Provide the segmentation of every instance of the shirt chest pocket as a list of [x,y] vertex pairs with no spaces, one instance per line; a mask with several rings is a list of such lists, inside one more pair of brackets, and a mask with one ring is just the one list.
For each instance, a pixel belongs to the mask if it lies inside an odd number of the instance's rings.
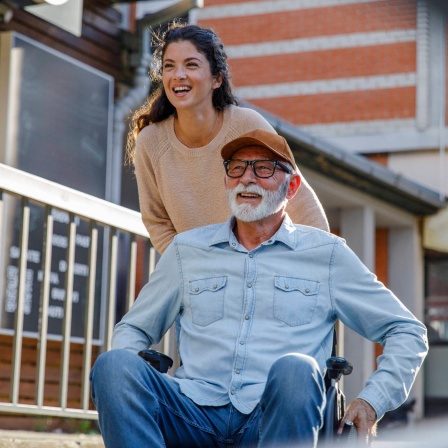
[[280,320],[291,326],[297,326],[306,324],[311,322],[316,306],[319,286],[319,282],[311,280],[290,277],[278,276],[274,276],[274,308],[273,312],[275,318]]
[[224,312],[224,302],[225,288],[227,277],[223,276],[218,277],[212,277],[190,281],[189,284],[189,294],[193,323],[202,326],[207,326],[214,322],[223,318]]

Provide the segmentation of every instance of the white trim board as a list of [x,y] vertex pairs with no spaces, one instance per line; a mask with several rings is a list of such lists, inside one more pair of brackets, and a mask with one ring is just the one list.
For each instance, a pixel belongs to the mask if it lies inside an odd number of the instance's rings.
[[364,77],[343,78],[302,82],[298,82],[271,84],[241,87],[235,88],[236,95],[247,100],[254,99],[261,99],[283,97],[341,92],[375,90],[402,87],[416,86],[416,77],[415,73],[403,73],[400,74]]
[[226,53],[230,59],[262,57],[273,55],[298,53],[339,49],[369,46],[391,44],[406,42],[415,42],[417,35],[415,29],[409,30],[400,30],[383,32],[359,33],[345,34],[329,36],[321,36],[313,38],[284,40],[259,43],[255,44],[231,45],[226,47]]

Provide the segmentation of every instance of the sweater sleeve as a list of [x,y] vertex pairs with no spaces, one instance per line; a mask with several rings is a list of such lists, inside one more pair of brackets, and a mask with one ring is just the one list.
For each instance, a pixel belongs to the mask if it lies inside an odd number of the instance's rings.
[[325,212],[321,203],[313,189],[299,170],[299,174],[301,178],[301,184],[297,193],[289,202],[287,207],[287,211],[294,224],[300,224],[315,227],[325,231],[329,231],[329,224]]
[[[329,224],[323,207],[319,199],[314,191],[301,172],[299,167],[299,174],[301,178],[301,185],[295,197],[288,202],[287,211],[293,223],[315,227],[325,231],[329,231]],[[235,127],[243,125],[245,129],[240,129],[239,134],[247,132],[253,129],[259,128],[269,130],[276,132],[263,116],[254,110],[250,109],[244,109],[244,117],[240,117],[234,125]]]
[[138,190],[140,209],[143,222],[150,236],[151,242],[158,252],[162,254],[171,242],[177,233],[169,216],[166,210],[158,189],[153,163],[148,150],[145,144],[146,139],[144,136],[145,129],[140,134],[136,142],[135,160],[134,161]]

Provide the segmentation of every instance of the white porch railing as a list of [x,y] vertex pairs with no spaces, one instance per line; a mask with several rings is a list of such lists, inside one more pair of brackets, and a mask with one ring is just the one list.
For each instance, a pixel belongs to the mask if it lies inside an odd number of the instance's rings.
[[[139,213],[0,164],[0,338],[0,384],[8,384],[9,394],[0,391],[0,412],[94,419],[98,416],[90,401],[89,374],[92,364],[93,349],[99,352],[109,349],[112,331],[118,314],[123,314],[132,304],[136,295],[136,279],[142,284],[146,282],[154,266],[156,254],[151,245]],[[47,358],[49,343],[58,345],[58,371],[52,381],[57,383],[58,392],[55,399],[50,404],[47,396],[49,371]],[[73,377],[73,362],[70,348],[77,343],[82,353],[78,358],[78,375]],[[36,242],[36,221],[32,216],[36,214],[41,217],[41,247],[31,249],[30,244]],[[23,357],[25,341],[31,341],[35,344],[35,362]],[[55,266],[55,251],[61,252],[61,246],[66,256]],[[77,263],[77,257],[84,250],[85,262]],[[59,229],[63,226],[67,231],[65,236],[55,230],[56,223]],[[34,307],[36,316],[34,324],[28,323]],[[74,385],[79,397],[68,396]],[[82,284],[82,292],[75,290],[75,281]],[[76,306],[76,318],[81,324],[74,325],[74,306]],[[49,327],[50,322],[58,328],[56,332]],[[168,337],[162,349],[168,350]],[[81,234],[82,225],[89,230]]]

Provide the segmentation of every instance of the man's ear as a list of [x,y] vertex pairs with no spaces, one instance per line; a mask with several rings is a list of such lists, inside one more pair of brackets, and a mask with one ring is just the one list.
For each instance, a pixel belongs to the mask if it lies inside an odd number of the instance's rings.
[[300,186],[301,182],[301,177],[297,174],[293,173],[291,176],[286,197],[286,199],[290,200],[291,199],[295,196]]

